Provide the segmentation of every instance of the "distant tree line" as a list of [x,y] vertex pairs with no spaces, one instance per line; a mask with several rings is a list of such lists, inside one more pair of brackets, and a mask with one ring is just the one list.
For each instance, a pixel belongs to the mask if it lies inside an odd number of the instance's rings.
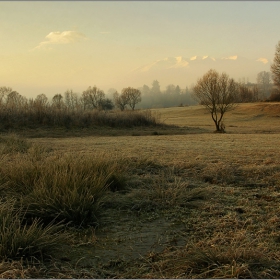
[[148,85],[142,85],[144,86],[138,89],[142,92],[142,101],[140,107],[143,108],[162,108],[178,106],[183,106],[194,105],[198,103],[193,99],[191,95],[191,91],[187,87],[183,89],[178,85],[176,86],[173,84],[166,86],[165,90],[161,90],[160,83],[156,80],[154,80],[150,88]]
[[[95,86],[88,88],[80,94],[76,93],[72,90],[65,91],[64,94],[57,93],[49,100],[45,94],[40,94],[35,98],[27,98],[23,96],[9,87],[0,87],[0,128],[5,130],[10,129],[27,127],[32,128],[46,126],[52,127],[55,126],[62,126],[67,128],[76,127],[82,128],[97,125],[97,126],[124,127],[153,125],[157,124],[157,120],[148,111],[142,112],[134,111],[136,104],[141,101],[141,92],[130,87],[122,89],[122,95],[115,94],[116,98],[112,100],[106,97],[105,93],[100,89]],[[125,98],[125,102],[120,107],[117,97]],[[129,106],[132,110],[127,110],[122,115],[121,112]],[[116,111],[111,109],[117,108]]]

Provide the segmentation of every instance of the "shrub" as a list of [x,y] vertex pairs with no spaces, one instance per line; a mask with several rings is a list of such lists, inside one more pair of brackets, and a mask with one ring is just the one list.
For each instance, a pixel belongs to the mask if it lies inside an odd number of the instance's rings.
[[270,101],[275,102],[279,102],[280,100],[280,91],[276,90],[275,89],[273,93],[271,93],[269,100]]

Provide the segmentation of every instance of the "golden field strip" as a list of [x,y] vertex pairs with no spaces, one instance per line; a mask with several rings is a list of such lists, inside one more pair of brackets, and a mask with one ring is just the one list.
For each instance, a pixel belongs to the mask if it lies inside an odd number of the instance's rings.
[[[224,121],[227,133],[258,133],[256,132],[265,133],[276,133],[280,132],[279,128],[280,108],[280,104],[276,103],[265,103],[249,103],[240,104],[232,111],[225,114]],[[190,107],[169,108],[158,110],[154,109],[154,111],[159,112],[163,121],[168,124],[174,124],[179,126],[196,127],[204,128],[209,131],[213,130],[213,122],[207,110],[202,106],[188,106]]]
[[[33,277],[80,278],[280,278],[280,118],[280,104],[276,103],[240,104],[235,110],[225,115],[226,134],[213,133],[214,125],[209,114],[203,107],[198,106],[158,109],[151,110],[160,116],[164,123],[182,127],[178,135],[160,135],[164,132],[157,128],[151,128],[151,134],[141,136],[141,131],[147,128],[139,128],[139,134],[126,130],[127,135],[117,136],[90,136],[59,138],[31,138],[27,141],[42,148],[42,151],[50,151],[43,157],[63,157],[68,155],[90,157],[93,161],[102,158],[109,159],[122,164],[126,171],[126,190],[110,192],[104,198],[97,227],[70,231],[74,233],[75,238],[52,256],[51,261],[28,265],[21,265],[16,261],[9,264],[3,261],[0,267],[0,275],[4,278],[8,276],[23,278]],[[2,156],[2,164],[23,160],[30,156],[33,161],[44,162],[35,150],[30,149],[26,155]],[[150,135],[157,131],[159,135]]]

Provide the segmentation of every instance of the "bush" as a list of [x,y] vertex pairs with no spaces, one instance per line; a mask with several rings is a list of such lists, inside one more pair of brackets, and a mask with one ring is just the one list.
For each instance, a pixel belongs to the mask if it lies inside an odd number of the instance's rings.
[[269,101],[274,102],[279,102],[280,100],[280,92],[278,90],[274,90],[273,94],[272,92],[269,99]]

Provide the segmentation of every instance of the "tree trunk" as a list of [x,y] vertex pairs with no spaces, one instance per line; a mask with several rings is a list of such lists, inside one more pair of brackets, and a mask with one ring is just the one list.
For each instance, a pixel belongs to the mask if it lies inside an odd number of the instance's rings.
[[220,128],[218,122],[216,121],[215,120],[216,132],[220,132]]

